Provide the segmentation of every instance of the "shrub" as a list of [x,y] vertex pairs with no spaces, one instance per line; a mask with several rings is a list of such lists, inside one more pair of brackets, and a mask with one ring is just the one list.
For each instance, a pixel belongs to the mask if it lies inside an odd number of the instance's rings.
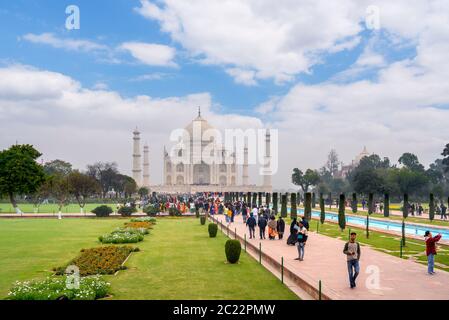
[[241,251],[241,245],[239,241],[237,240],[228,240],[225,245],[225,250],[227,261],[232,264],[234,264],[238,262],[240,257]]
[[63,297],[69,300],[94,300],[106,297],[109,291],[110,285],[99,276],[88,277],[80,278],[79,289],[68,289],[66,284],[67,280],[67,277],[50,277],[44,280],[34,281],[16,282],[8,294],[8,300],[56,300]]
[[145,213],[150,216],[156,216],[160,211],[160,209],[158,205],[148,205],[143,209],[144,213]]
[[113,211],[111,207],[104,205],[98,207],[91,211],[98,217],[108,217]]
[[169,207],[169,215],[172,216],[181,216],[181,212],[175,207],[171,207],[170,209]]
[[217,234],[218,228],[217,224],[211,223],[208,225],[208,229],[209,235],[211,238],[215,238]]
[[203,215],[202,217],[201,215],[200,220],[201,225],[205,225],[206,219]]
[[123,206],[125,207],[121,207],[118,211],[119,214],[124,217],[128,217],[132,215],[132,214],[137,212],[137,209],[134,207],[129,207]]
[[100,247],[88,249],[82,249],[80,255],[64,266],[56,268],[53,268],[57,275],[64,275],[67,266],[71,266],[74,265],[78,267],[80,271],[80,275],[81,277],[100,274],[113,274],[117,271],[126,269],[126,267],[121,265],[126,259],[135,249],[130,246],[103,246],[105,247]]

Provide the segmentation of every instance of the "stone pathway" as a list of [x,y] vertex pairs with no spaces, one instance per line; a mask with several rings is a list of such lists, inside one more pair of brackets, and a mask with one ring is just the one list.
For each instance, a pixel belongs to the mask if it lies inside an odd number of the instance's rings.
[[[362,246],[361,267],[356,289],[350,289],[346,264],[346,257],[342,252],[345,242],[341,240],[310,232],[305,253],[305,260],[301,262],[293,259],[297,257],[297,248],[285,244],[290,228],[286,226],[287,234],[282,241],[276,240],[266,240],[252,239],[247,241],[257,248],[262,244],[262,252],[278,262],[283,256],[285,267],[290,269],[309,286],[316,288],[321,279],[323,293],[332,299],[356,300],[377,299],[389,300],[416,299],[427,299],[432,300],[449,299],[449,273],[444,271],[436,270],[436,275],[427,275],[427,267],[413,261],[399,258],[377,251],[366,246]],[[230,225],[230,236],[233,237],[235,228],[238,235],[243,238],[245,234],[249,234],[242,220],[242,216],[237,216],[235,222]],[[219,215],[214,217],[225,224],[225,217]],[[256,236],[258,236],[259,229],[256,227]]]

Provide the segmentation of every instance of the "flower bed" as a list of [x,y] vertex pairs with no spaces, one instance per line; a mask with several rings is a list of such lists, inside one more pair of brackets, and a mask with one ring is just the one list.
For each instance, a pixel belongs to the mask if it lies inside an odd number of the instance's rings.
[[154,225],[157,221],[156,218],[150,217],[138,217],[140,218],[135,218],[131,219],[131,222],[148,222]]
[[125,225],[127,228],[144,229],[152,229],[152,223],[144,221],[145,222],[133,222],[125,223]]
[[117,271],[126,269],[126,267],[122,265],[131,252],[137,251],[140,249],[129,246],[107,246],[81,250],[81,254],[76,258],[71,261],[65,266],[53,269],[57,275],[63,275],[67,266],[75,265],[79,268],[81,277],[92,275],[103,274],[113,274]]
[[144,234],[149,231],[146,229],[127,228],[123,229],[118,229],[109,234],[104,235],[99,237],[99,241],[106,244],[115,244],[134,243],[141,242],[144,238]]
[[68,289],[66,283],[67,277],[50,277],[44,280],[34,281],[27,281],[21,282],[17,281],[9,293],[7,299],[12,300],[55,300],[59,299],[78,300],[94,300],[103,298],[109,293],[110,284],[105,281],[99,276],[92,276],[90,277],[80,278],[79,287],[78,289]]

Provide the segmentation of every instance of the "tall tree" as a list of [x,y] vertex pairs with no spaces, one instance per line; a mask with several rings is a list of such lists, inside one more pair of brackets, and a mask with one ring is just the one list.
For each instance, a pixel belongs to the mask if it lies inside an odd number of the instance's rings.
[[339,169],[340,163],[338,155],[335,149],[333,149],[329,152],[326,164],[326,167],[327,169],[333,177],[337,174]]
[[399,158],[398,162],[404,166],[405,167],[413,171],[420,172],[424,172],[424,166],[419,162],[418,158],[415,154],[409,153],[405,153]]
[[96,179],[99,183],[102,190],[102,197],[104,198],[107,192],[109,191],[117,185],[118,177],[119,173],[117,168],[117,164],[113,162],[112,163],[104,162],[98,162],[94,164],[87,166],[87,175],[88,175]]
[[345,195],[343,194],[341,194],[339,200],[338,219],[338,223],[342,231],[344,230],[346,226],[345,207]]
[[149,195],[149,191],[148,188],[144,187],[142,187],[138,189],[138,193],[141,199],[142,199],[148,196]]
[[301,187],[304,193],[308,192],[309,187],[317,185],[320,180],[319,174],[315,171],[311,169],[307,169],[305,173],[304,173],[296,167],[293,171],[292,178],[292,183]]
[[62,160],[54,160],[44,164],[44,170],[46,174],[51,176],[52,175],[59,174],[63,176],[66,176],[72,172],[72,164],[69,163]]
[[442,161],[443,166],[444,166],[446,172],[449,172],[449,142],[445,147],[442,153],[442,155],[444,158]]
[[7,195],[9,198],[12,205],[17,213],[22,213],[18,206],[15,197],[21,194],[34,194],[45,181],[45,173],[42,166],[37,163],[36,161],[42,154],[30,145],[15,145],[7,149],[0,152],[0,194]]
[[98,182],[92,177],[82,173],[78,171],[73,171],[68,175],[69,193],[74,196],[80,206],[81,212],[83,215],[86,201],[89,197],[101,192],[101,188]]

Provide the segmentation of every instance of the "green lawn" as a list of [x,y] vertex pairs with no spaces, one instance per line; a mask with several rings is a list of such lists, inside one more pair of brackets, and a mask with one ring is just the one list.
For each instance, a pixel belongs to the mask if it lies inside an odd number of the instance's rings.
[[[39,207],[38,213],[58,213],[58,209],[59,209],[57,204],[44,204]],[[70,204],[63,207],[62,213],[80,213],[80,208],[78,204]],[[15,213],[14,209],[10,203],[0,203],[0,214],[11,213]],[[19,208],[25,213],[34,213],[34,208],[33,204],[19,204]],[[90,212],[94,209],[103,204],[99,203],[95,203],[91,204],[86,204],[85,209],[86,213]],[[108,206],[115,210],[117,205],[109,202]]]
[[[121,272],[116,276],[107,276],[107,280],[111,282],[111,288],[114,299],[297,299],[297,296],[268,271],[258,264],[256,260],[243,253],[239,265],[225,264],[224,245],[226,239],[220,232],[214,240],[208,237],[207,226],[201,226],[198,219],[174,218],[161,218],[150,234],[138,245],[141,251],[133,254],[126,264],[129,269]],[[44,277],[50,274],[52,267],[63,265],[78,254],[80,249],[99,246],[98,236],[122,225],[127,219],[64,219],[60,221],[53,219],[0,219],[0,297],[4,297],[15,280],[27,280]]]

